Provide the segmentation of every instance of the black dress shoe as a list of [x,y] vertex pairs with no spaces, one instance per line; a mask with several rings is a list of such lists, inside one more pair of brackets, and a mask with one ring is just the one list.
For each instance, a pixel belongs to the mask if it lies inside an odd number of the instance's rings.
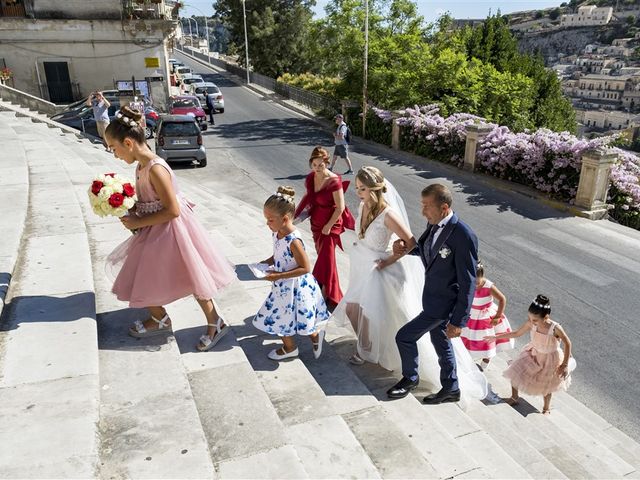
[[417,387],[419,383],[419,378],[413,381],[405,377],[403,377],[399,382],[387,391],[388,398],[397,399],[406,397],[409,393],[409,392]]
[[438,393],[429,395],[422,400],[424,404],[434,405],[444,403],[456,402],[460,401],[460,390],[452,391],[448,391],[440,390]]

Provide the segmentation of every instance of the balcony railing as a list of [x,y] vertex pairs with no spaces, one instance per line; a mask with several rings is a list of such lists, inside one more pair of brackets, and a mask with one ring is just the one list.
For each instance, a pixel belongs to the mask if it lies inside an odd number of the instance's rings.
[[168,2],[165,4],[164,0],[123,0],[123,14],[125,19],[163,19],[170,20],[174,18],[173,9],[174,4]]
[[20,0],[0,0],[0,17],[25,17],[26,15],[24,3]]

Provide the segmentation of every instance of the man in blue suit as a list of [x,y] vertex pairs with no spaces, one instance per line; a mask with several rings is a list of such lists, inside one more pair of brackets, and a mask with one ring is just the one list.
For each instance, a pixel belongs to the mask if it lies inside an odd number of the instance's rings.
[[421,256],[425,269],[425,282],[422,299],[423,311],[398,331],[396,341],[401,357],[403,378],[387,392],[389,398],[403,398],[419,384],[418,369],[419,363],[417,341],[428,331],[438,357],[441,371],[440,376],[442,387],[438,393],[425,397],[423,403],[430,404],[459,401],[460,396],[455,359],[450,339],[459,336],[468,319],[476,285],[476,267],[478,260],[478,244],[476,234],[451,211],[452,195],[448,188],[440,184],[431,184],[422,191],[422,213],[428,222],[428,227],[418,241],[414,251],[408,252],[403,240],[397,240],[393,246],[395,255],[411,254]]

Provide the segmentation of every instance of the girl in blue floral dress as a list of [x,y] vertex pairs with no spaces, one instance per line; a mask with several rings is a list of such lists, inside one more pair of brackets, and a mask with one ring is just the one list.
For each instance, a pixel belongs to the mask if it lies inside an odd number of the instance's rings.
[[273,233],[273,256],[261,262],[273,266],[264,279],[273,282],[272,289],[253,321],[254,326],[268,333],[280,336],[283,342],[283,347],[269,351],[268,358],[278,361],[295,357],[299,354],[294,337],[296,334],[309,336],[313,344],[313,350],[316,360],[320,356],[325,332],[324,328],[329,318],[329,314],[318,283],[311,273],[311,265],[299,233],[292,223],[295,211],[294,190],[290,187],[279,187],[277,193],[268,198],[264,205],[264,214],[267,224]]

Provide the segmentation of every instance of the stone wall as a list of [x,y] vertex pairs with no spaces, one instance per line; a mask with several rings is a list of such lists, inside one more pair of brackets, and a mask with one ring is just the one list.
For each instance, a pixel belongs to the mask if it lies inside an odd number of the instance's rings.
[[[137,78],[142,79],[147,76],[162,76],[168,80],[168,70],[165,43],[165,37],[172,28],[171,22],[158,20],[127,20],[123,21],[95,20],[53,20],[3,19],[0,23],[0,55],[14,74],[13,82],[16,88],[36,96],[49,100],[43,62],[67,62],[75,97],[84,97],[94,89],[113,89],[115,80]],[[159,67],[146,67],[145,58],[158,58]]]

